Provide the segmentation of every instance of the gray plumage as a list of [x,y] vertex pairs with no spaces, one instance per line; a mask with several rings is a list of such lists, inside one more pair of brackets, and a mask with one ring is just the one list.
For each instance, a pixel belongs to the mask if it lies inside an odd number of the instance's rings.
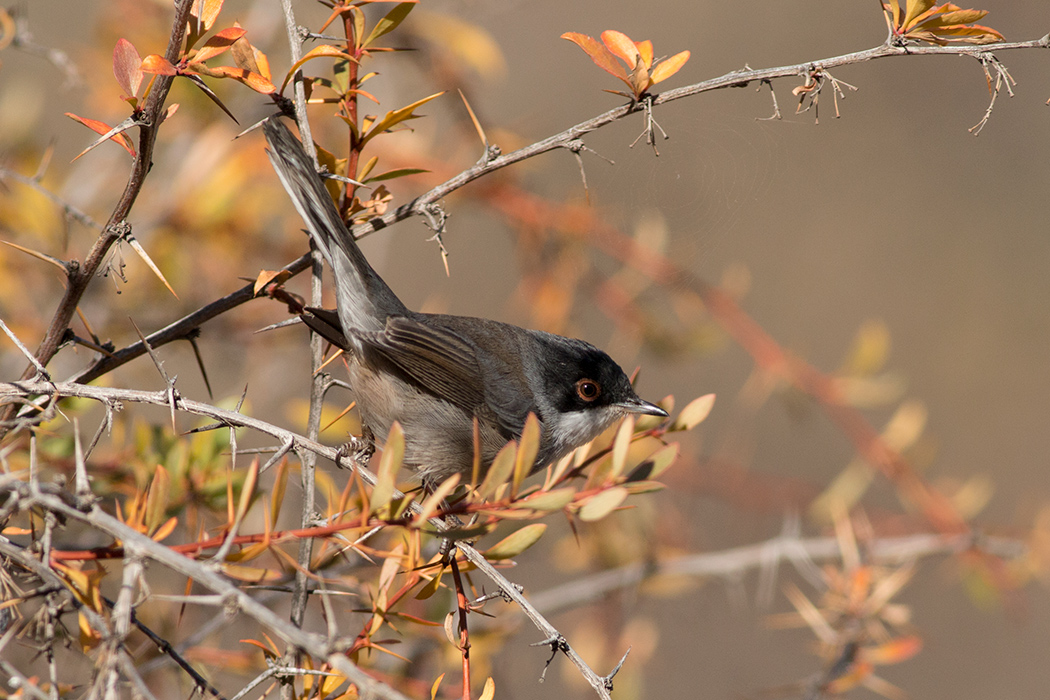
[[307,226],[308,231],[333,271],[341,330],[349,356],[349,378],[364,424],[382,441],[395,420],[402,424],[406,438],[405,462],[432,486],[456,471],[470,476],[474,458],[474,420],[478,420],[483,474],[504,443],[520,437],[528,413],[535,413],[541,422],[540,448],[533,470],[540,468],[589,441],[628,412],[667,416],[663,410],[638,398],[621,368],[604,352],[586,342],[485,319],[416,313],[408,309],[367,262],[342,219],[304,149],[283,124],[272,117],[264,125],[270,161]]

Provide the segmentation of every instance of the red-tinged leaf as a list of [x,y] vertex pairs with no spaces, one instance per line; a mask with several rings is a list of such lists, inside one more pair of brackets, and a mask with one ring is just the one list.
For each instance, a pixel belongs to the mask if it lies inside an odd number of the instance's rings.
[[320,45],[311,50],[306,54],[290,68],[285,77],[280,89],[281,93],[297,71],[308,61],[320,57],[330,57],[358,62],[346,53],[335,46],[327,45]]
[[654,84],[659,83],[672,76],[679,71],[690,58],[690,51],[686,50],[679,53],[659,63],[652,71],[651,78]]
[[176,114],[179,108],[179,103],[172,103],[167,107],[165,111],[162,115],[160,121],[162,123]]
[[136,96],[142,79],[141,58],[132,43],[121,37],[116,43],[113,53],[113,69],[114,75],[119,85],[126,95],[131,98]]
[[362,48],[368,47],[375,41],[382,36],[396,29],[404,20],[415,6],[417,1],[400,3],[387,13],[382,19],[378,21],[370,34],[361,45]]
[[636,65],[640,57],[640,53],[638,47],[631,39],[621,32],[614,30],[607,30],[601,33],[601,39],[608,48],[611,53],[618,57],[626,63],[629,69],[633,69]]
[[605,45],[592,37],[574,32],[568,32],[561,35],[561,38],[569,40],[579,46],[591,59],[596,65],[615,77],[630,85],[626,70]]
[[247,31],[240,27],[230,27],[219,32],[210,38],[204,45],[193,57],[193,62],[204,62],[226,51],[233,45],[236,40],[241,38]]
[[107,139],[111,140],[125,148],[132,157],[137,156],[129,138],[122,132],[135,124],[129,120],[117,127],[110,128],[107,124],[99,121],[80,117],[71,113],[65,113],[65,115],[81,123],[97,133],[104,135],[79,154],[73,160],[77,159]]
[[170,76],[174,76],[178,74],[177,68],[165,58],[159,55],[151,54],[141,61],[141,70],[146,73],[156,74]]

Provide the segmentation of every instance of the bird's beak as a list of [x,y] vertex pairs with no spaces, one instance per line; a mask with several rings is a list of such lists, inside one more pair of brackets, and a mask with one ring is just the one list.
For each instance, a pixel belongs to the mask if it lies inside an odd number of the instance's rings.
[[617,404],[620,408],[629,413],[657,416],[666,419],[669,415],[665,410],[654,404],[643,400],[637,397],[634,397]]

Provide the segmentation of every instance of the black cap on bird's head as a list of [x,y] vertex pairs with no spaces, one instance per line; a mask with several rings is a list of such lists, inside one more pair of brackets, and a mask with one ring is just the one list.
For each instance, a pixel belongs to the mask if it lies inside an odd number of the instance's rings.
[[546,360],[550,363],[547,368],[548,396],[556,397],[555,408],[562,413],[609,408],[616,414],[623,415],[632,413],[667,417],[668,413],[658,406],[643,400],[637,395],[628,377],[616,362],[605,352],[584,341],[553,336],[558,340],[551,344]]

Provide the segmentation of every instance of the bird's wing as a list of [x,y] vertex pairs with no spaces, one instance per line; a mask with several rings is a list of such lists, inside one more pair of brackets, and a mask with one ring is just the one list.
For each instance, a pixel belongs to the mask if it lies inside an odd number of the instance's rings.
[[399,367],[411,379],[433,394],[473,414],[485,405],[485,397],[480,382],[479,364],[473,346],[457,334],[447,330],[422,324],[407,317],[390,317],[383,332],[362,332],[357,334],[368,347]]

